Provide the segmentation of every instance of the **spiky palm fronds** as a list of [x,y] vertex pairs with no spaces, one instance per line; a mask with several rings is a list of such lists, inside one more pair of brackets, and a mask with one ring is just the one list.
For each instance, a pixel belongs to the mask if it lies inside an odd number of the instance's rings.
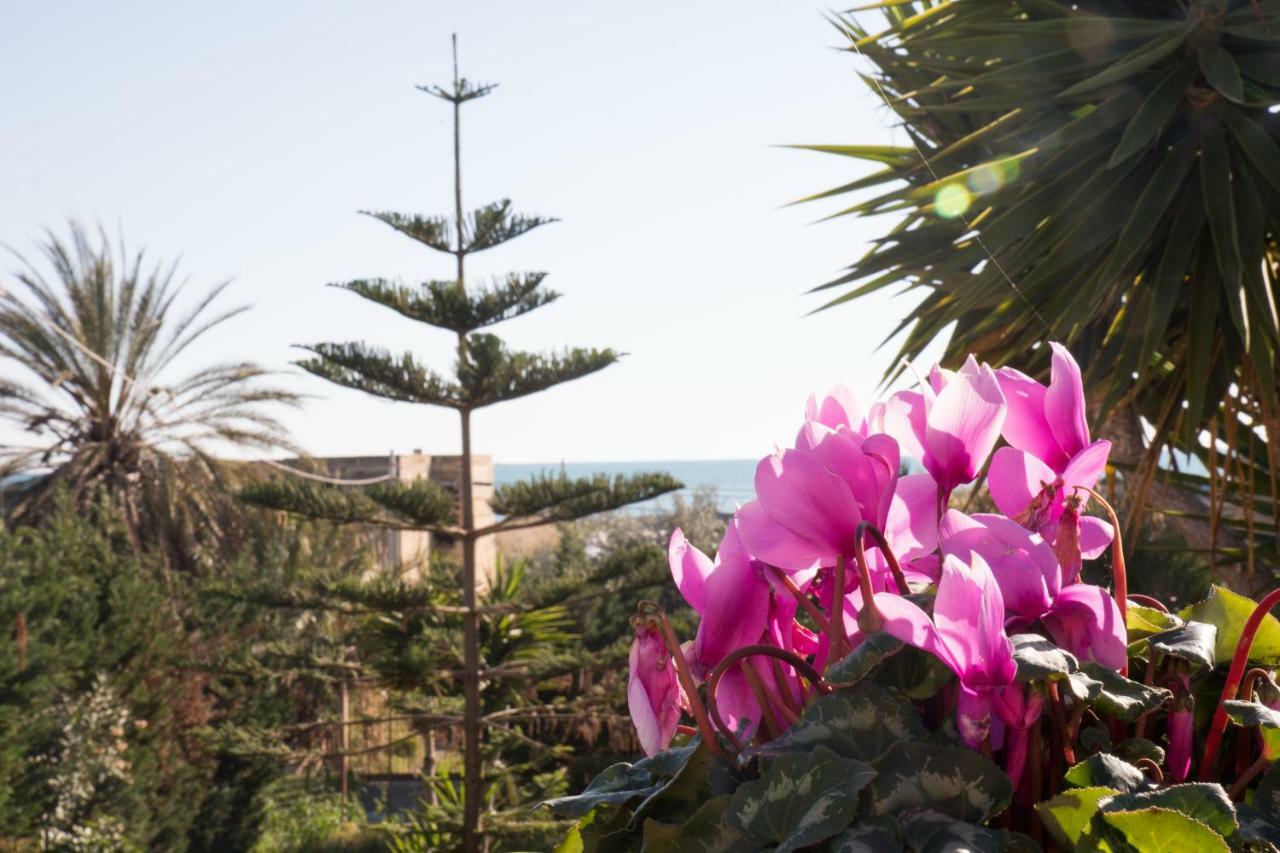
[[9,511],[23,517],[37,516],[55,487],[64,486],[80,501],[103,489],[121,504],[135,537],[146,537],[148,524],[177,511],[212,517],[212,502],[230,473],[211,454],[229,448],[273,449],[287,446],[282,425],[265,410],[269,404],[296,404],[298,395],[265,382],[269,372],[251,362],[231,360],[175,376],[175,362],[197,341],[245,309],[213,307],[228,282],[211,288],[184,310],[176,304],[182,290],[174,264],[149,264],[141,251],[131,254],[122,242],[115,248],[103,230],[95,234],[73,221],[65,239],[49,231],[39,249],[43,265],[17,255],[22,265],[15,277],[20,289],[0,297],[0,363],[8,366],[0,381],[0,417],[25,434],[18,446],[0,447],[0,476],[29,475],[8,497]]
[[870,13],[848,13],[836,21],[858,61],[870,64],[863,78],[900,118],[906,144],[804,146],[879,164],[870,174],[812,198],[828,198],[874,189],[874,195],[836,214],[892,216],[894,223],[841,277],[816,290],[835,295],[824,308],[900,283],[924,296],[891,334],[906,331],[899,354],[914,359],[935,339],[945,340],[948,359],[970,351],[995,363],[1023,360],[1038,341],[1063,340],[1084,364],[1101,410],[1155,427],[1156,445],[1143,453],[1139,479],[1150,480],[1165,447],[1178,445],[1203,457],[1210,424],[1234,417],[1241,434],[1278,423],[1276,357],[1280,334],[1274,282],[1280,273],[1280,121],[1273,111],[1280,100],[1280,4],[1271,0],[1100,0],[1072,3],[1053,0],[876,2],[885,24],[870,27]]

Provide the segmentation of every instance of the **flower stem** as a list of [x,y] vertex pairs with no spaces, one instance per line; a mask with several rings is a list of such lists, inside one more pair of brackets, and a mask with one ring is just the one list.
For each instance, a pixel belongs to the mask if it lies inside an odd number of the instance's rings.
[[1240,775],[1228,791],[1230,799],[1238,799],[1253,780],[1257,776],[1267,768],[1271,763],[1264,754],[1258,757],[1244,773]]
[[762,681],[748,659],[740,661],[740,668],[749,687],[761,710],[761,728],[767,731],[769,740],[776,738],[788,727],[779,718],[774,706],[775,702],[771,701]]
[[899,562],[889,545],[887,539],[881,530],[869,522],[863,521],[858,526],[856,536],[860,542],[864,535],[869,535],[874,540],[884,556],[889,567],[900,595],[908,595],[910,590]]
[[1154,609],[1164,613],[1169,613],[1168,608],[1156,598],[1142,594],[1130,593],[1127,597],[1130,602]]
[[1203,756],[1198,775],[1200,781],[1208,781],[1212,774],[1228,718],[1223,702],[1235,697],[1240,686],[1251,647],[1263,619],[1280,599],[1280,587],[1264,597],[1251,614],[1242,631],[1236,646],[1230,668],[1205,741]]
[[[1114,536],[1112,544],[1113,580],[1113,596],[1118,606],[1121,618],[1121,627],[1127,627],[1127,602],[1128,598],[1127,575],[1120,525],[1117,514],[1111,504],[1099,493],[1093,489],[1086,489],[1089,493],[1105,510],[1112,524]],[[1127,677],[1128,673],[1128,663],[1127,658],[1120,674]]]
[[711,672],[707,680],[707,709],[718,730],[726,736],[737,752],[741,753],[746,748],[739,737],[727,726],[719,712],[716,700],[716,695],[721,678],[737,662],[753,656],[766,656],[775,658],[792,666],[805,678],[813,684],[817,692],[824,694],[832,692],[833,688],[826,683],[817,669],[795,653],[764,644],[756,644],[738,648],[724,657]]
[[823,633],[830,635],[831,631],[826,615],[804,592],[799,589],[791,578],[783,571],[777,567],[769,566],[771,570],[789,593],[794,597],[799,604],[816,622]]
[[847,559],[842,553],[837,559],[834,575],[832,600],[828,617],[828,635],[830,639],[831,650],[828,659],[828,665],[842,659],[849,644],[845,630],[843,608],[846,587]]
[[680,644],[664,612],[658,611],[655,617],[662,628],[666,645],[671,653],[676,666],[678,678],[684,691],[692,713],[705,742],[712,753],[721,757],[726,757],[711,724]]
[[859,572],[860,589],[863,601],[863,605],[857,616],[858,627],[864,633],[877,633],[883,629],[883,618],[876,607],[874,597],[874,589],[871,581],[870,570],[866,558],[862,534],[855,536],[855,556]]

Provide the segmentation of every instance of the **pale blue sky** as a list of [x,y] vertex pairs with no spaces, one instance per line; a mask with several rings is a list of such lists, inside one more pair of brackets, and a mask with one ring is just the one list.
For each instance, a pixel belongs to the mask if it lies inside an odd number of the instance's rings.
[[846,159],[778,149],[778,143],[893,142],[889,115],[856,78],[857,57],[831,49],[840,43],[818,6],[802,2],[658,2],[635,6],[593,2],[139,2],[9,3],[0,35],[0,241],[29,250],[45,224],[57,227],[69,216],[98,220],[166,259],[180,254],[194,286],[234,276],[228,300],[254,306],[192,353],[188,366],[212,357],[248,357],[288,372],[283,381],[316,397],[287,420],[298,442],[317,455],[457,448],[453,413],[378,400],[329,385],[290,367],[291,343],[364,338],[448,366],[451,338],[323,284],[359,277],[445,278],[452,261],[355,212],[359,208],[446,213],[451,207],[449,110],[412,87],[449,78],[449,33],[459,33],[463,75],[501,84],[496,93],[464,110],[465,206],[510,196],[520,210],[558,216],[562,221],[473,259],[473,274],[545,269],[561,301],[497,328],[514,346],[611,345],[630,353],[619,366],[540,395],[485,410],[476,416],[476,447],[508,462],[744,457],[761,455],[793,436],[806,394],[840,380],[869,397],[893,352],[874,349],[911,303],[885,295],[806,319],[817,298],[801,295],[861,253],[878,226],[851,219],[808,225],[833,207],[780,208],[788,200],[849,180],[868,167]]

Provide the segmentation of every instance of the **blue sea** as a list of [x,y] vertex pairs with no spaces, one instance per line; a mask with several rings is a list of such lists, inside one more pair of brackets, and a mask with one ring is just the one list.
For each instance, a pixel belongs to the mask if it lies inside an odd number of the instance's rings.
[[[737,506],[754,498],[753,477],[758,459],[735,459],[730,460],[681,460],[625,462],[519,464],[495,464],[495,480],[498,485],[519,481],[540,474],[556,476],[562,472],[570,478],[588,476],[597,473],[630,475],[648,472],[667,472],[686,485],[681,494],[686,496],[701,489],[715,488],[718,506],[723,513],[732,513]],[[639,512],[651,511],[671,502],[671,496],[665,496],[654,501],[634,505],[628,509]]]

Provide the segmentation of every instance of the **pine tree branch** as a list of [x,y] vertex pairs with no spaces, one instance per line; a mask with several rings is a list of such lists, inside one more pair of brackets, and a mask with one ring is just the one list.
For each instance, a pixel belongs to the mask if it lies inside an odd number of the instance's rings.
[[489,334],[480,333],[467,336],[460,350],[456,371],[458,383],[467,407],[474,409],[525,396],[596,372],[616,362],[621,355],[612,349],[598,349],[575,348],[552,354],[539,354],[508,350],[499,338]]
[[456,506],[453,496],[439,485],[426,480],[416,480],[409,483],[384,483],[358,490],[290,479],[266,481],[249,485],[237,492],[240,499],[250,504],[307,518],[348,524],[359,523],[399,529],[423,530],[445,537],[456,537],[463,532],[454,525]]
[[362,210],[358,213],[378,219],[396,230],[429,247],[447,254],[455,254],[453,239],[452,228],[447,218],[439,216],[426,216],[419,214],[405,214],[389,211],[368,211]]
[[474,83],[463,78],[455,82],[451,90],[438,85],[419,85],[414,88],[428,94],[454,104],[459,104],[488,95],[499,84]]
[[520,214],[511,211],[510,199],[501,199],[469,213],[464,224],[462,250],[465,255],[498,246],[535,228],[558,221],[554,218]]
[[654,472],[630,476],[618,475],[611,479],[603,474],[580,478],[538,476],[521,482],[496,487],[491,505],[495,512],[507,517],[479,533],[487,533],[518,529],[571,520],[652,499],[683,487],[682,483],[667,474]]
[[427,281],[415,288],[383,279],[359,280],[333,285],[390,308],[411,319],[461,334],[466,334],[479,328],[507,320],[536,309],[557,299],[559,293],[538,289],[546,274],[539,272],[512,273],[488,286],[477,288],[460,288],[456,281]]
[[421,365],[409,353],[395,357],[384,351],[371,348],[361,343],[336,344],[322,343],[299,347],[314,353],[316,357],[295,362],[299,367],[336,384],[388,399],[441,406],[458,409],[466,406],[463,389]]

